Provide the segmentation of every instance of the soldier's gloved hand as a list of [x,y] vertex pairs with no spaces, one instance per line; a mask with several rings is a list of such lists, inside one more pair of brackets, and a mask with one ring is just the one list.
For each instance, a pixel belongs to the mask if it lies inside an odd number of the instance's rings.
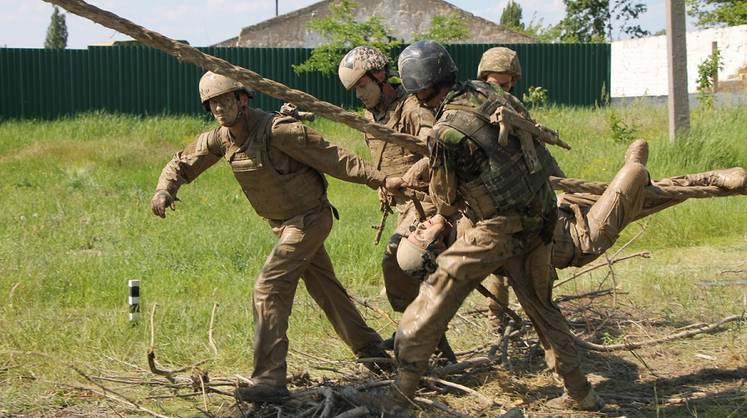
[[406,184],[402,177],[391,177],[387,176],[385,180],[384,187],[389,191],[394,193],[401,190]]
[[165,218],[166,212],[166,208],[169,207],[173,210],[175,210],[174,202],[174,198],[169,192],[164,190],[161,190],[156,192],[151,201],[151,208],[154,214],[162,218]]

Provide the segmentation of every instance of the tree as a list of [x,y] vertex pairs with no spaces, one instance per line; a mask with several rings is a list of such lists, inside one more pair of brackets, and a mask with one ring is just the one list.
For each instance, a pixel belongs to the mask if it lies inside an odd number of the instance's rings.
[[65,15],[60,13],[58,7],[55,5],[47,33],[46,39],[44,45],[44,49],[62,49],[66,48],[68,35]]
[[431,26],[427,32],[413,34],[413,40],[415,41],[427,39],[435,41],[443,44],[468,39],[470,34],[469,30],[463,20],[457,14],[450,14],[446,16],[434,16],[431,21]]
[[521,6],[513,1],[509,0],[508,4],[505,7],[502,12],[500,19],[500,24],[513,29],[519,30],[523,30],[526,28],[522,22],[522,13],[523,11]]
[[644,30],[638,25],[629,24],[629,22],[647,11],[647,6],[643,3],[637,3],[633,0],[564,0],[566,7],[566,17],[559,23],[560,33],[560,39],[566,42],[603,42],[613,37],[613,20],[620,23],[620,32],[635,37],[641,37],[649,35],[648,31]]
[[702,28],[706,28],[722,26],[731,26],[747,24],[747,1],[743,0],[687,0],[686,3],[688,15],[697,19],[696,25]]
[[310,57],[303,63],[292,67],[297,74],[312,71],[318,71],[326,75],[335,74],[339,63],[346,52],[357,46],[366,45],[376,48],[388,55],[392,49],[400,45],[400,41],[388,35],[386,30],[380,18],[373,16],[369,17],[365,22],[356,22],[355,14],[358,4],[350,0],[342,0],[335,3],[331,3],[329,7],[330,12],[329,16],[321,19],[312,19],[307,24],[308,28],[318,31],[328,41],[313,50]]

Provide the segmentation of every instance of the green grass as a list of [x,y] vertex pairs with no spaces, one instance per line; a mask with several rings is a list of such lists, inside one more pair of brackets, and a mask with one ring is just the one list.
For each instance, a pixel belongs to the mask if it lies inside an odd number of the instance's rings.
[[[228,375],[237,372],[247,374],[251,367],[251,292],[253,281],[275,240],[269,228],[252,210],[225,164],[220,163],[181,191],[177,209],[162,220],[150,214],[149,204],[160,170],[174,152],[213,124],[202,118],[164,116],[148,118],[94,113],[51,122],[11,121],[0,123],[0,333],[0,415],[83,402],[57,384],[72,379],[72,372],[55,361],[37,357],[2,354],[3,350],[37,351],[93,369],[130,370],[112,358],[143,366],[150,336],[145,320],[135,327],[127,323],[126,280],[141,279],[146,320],[149,309],[157,302],[156,341],[160,361],[184,365],[209,356],[207,332],[212,303],[221,303],[214,332],[221,352],[210,368]],[[558,130],[574,151],[553,151],[569,176],[594,180],[610,180],[621,164],[627,143],[611,135],[608,112],[614,112],[651,144],[650,168],[653,178],[739,165],[747,168],[747,109],[735,108],[693,115],[691,135],[671,146],[666,139],[666,111],[661,108],[638,106],[628,108],[592,109],[553,108],[533,111],[535,119]],[[676,282],[682,271],[670,268],[670,263],[688,264],[692,259],[677,259],[681,247],[694,254],[713,252],[724,262],[745,256],[744,241],[747,231],[747,205],[744,196],[688,202],[644,221],[649,229],[631,248],[657,250],[665,258],[647,262],[645,270],[629,272],[630,290],[639,293],[642,303],[665,306],[675,300],[679,315],[720,316],[736,306],[726,293],[699,300]],[[381,284],[379,262],[383,246],[374,247],[372,225],[379,222],[375,192],[367,188],[332,180],[329,197],[342,214],[326,244],[341,280],[358,296],[372,298],[383,308],[388,309],[379,295]],[[350,355],[304,290],[299,288],[289,333],[293,349],[349,359]],[[329,139],[367,156],[361,133],[324,119],[311,124]],[[386,335],[394,328],[368,312],[372,323]],[[713,260],[704,260],[698,274],[713,274]],[[639,229],[634,225],[620,238],[622,243]],[[300,368],[299,362],[290,361],[292,371]]]

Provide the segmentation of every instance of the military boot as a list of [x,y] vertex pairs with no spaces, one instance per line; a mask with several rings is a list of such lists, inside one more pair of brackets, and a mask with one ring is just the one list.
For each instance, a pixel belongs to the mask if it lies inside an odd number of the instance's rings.
[[590,389],[582,399],[579,400],[572,398],[566,391],[559,397],[549,400],[546,404],[550,409],[562,410],[601,411],[605,406],[605,402],[597,395],[593,389]]
[[638,163],[642,165],[646,165],[648,157],[648,143],[644,140],[638,139],[631,143],[628,147],[625,154],[625,162]]
[[240,386],[235,389],[234,395],[237,400],[247,402],[256,402],[277,403],[286,400],[290,397],[290,393],[285,386],[276,386],[265,384],[258,383],[247,386]]
[[356,357],[360,360],[366,360],[361,362],[365,367],[375,374],[380,375],[393,372],[394,368],[393,362],[391,356],[381,347],[381,343],[376,345],[371,345],[363,348],[356,353]]
[[734,167],[729,169],[715,170],[701,173],[691,174],[685,176],[688,185],[695,186],[716,186],[723,189],[730,190],[743,190],[747,189],[747,171],[740,167]]

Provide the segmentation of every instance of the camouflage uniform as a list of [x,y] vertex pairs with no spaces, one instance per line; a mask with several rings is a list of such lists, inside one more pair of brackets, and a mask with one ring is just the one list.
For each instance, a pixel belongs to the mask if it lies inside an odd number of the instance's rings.
[[[383,274],[388,300],[395,311],[402,312],[418,293],[419,282],[402,271],[396,260],[397,246],[401,237],[407,235],[420,217],[412,201],[400,196],[395,196],[397,220],[395,233],[389,239],[382,261]],[[397,87],[395,98],[383,113],[375,114],[368,109],[365,113],[365,118],[386,126],[396,131],[410,134],[421,138],[424,144],[435,120],[433,113],[419,105],[416,96],[407,94],[401,87]],[[390,176],[422,176],[422,171],[413,166],[423,158],[403,148],[366,134],[365,138],[374,162],[375,168]],[[428,198],[421,203],[427,216],[435,214],[435,208]]]
[[555,196],[548,182],[546,169],[531,174],[524,162],[518,140],[512,136],[506,147],[497,144],[498,129],[486,122],[484,118],[500,106],[510,106],[501,90],[482,82],[470,82],[456,86],[445,98],[432,133],[438,141],[433,160],[431,193],[439,212],[445,216],[455,216],[460,210],[474,225],[436,259],[437,268],[421,286],[419,294],[403,315],[397,335],[396,352],[399,365],[398,385],[408,397],[427,367],[427,361],[441,335],[465,298],[487,275],[496,272],[508,276],[521,304],[535,326],[546,352],[547,363],[563,378],[569,394],[575,399],[582,399],[590,393],[590,385],[581,369],[574,339],[562,314],[552,301],[551,294],[554,271],[550,265],[550,241],[557,215]]
[[325,141],[319,134],[292,118],[280,116],[249,108],[243,116],[249,131],[245,138],[234,138],[227,127],[222,127],[202,134],[169,162],[162,171],[157,188],[175,194],[181,185],[192,181],[220,159],[225,159],[257,214],[267,219],[278,239],[255,282],[253,297],[254,331],[254,370],[252,375],[253,383],[285,388],[286,379],[288,340],[286,334],[294,296],[299,278],[303,279],[310,294],[325,313],[340,337],[359,356],[382,342],[380,336],[366,324],[342,285],[336,278],[324,244],[332,225],[331,207],[327,199],[325,173],[344,180],[364,184],[376,189],[384,183],[385,175],[367,165],[359,158]]

